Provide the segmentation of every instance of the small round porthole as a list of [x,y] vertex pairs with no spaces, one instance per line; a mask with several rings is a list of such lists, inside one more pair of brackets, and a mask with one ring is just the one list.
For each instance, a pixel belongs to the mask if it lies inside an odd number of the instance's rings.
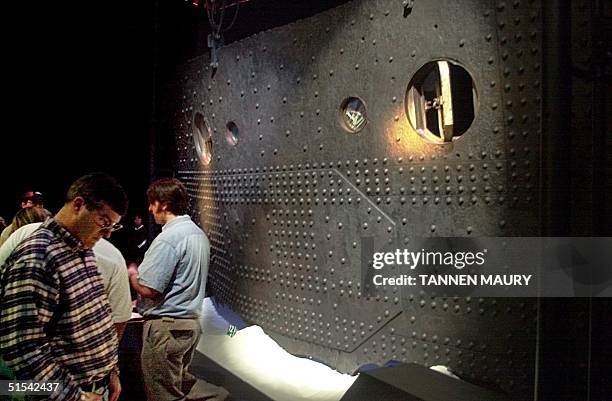
[[348,97],[341,103],[340,112],[340,121],[343,128],[351,133],[356,133],[362,130],[367,123],[366,107],[363,101],[356,97]]
[[406,96],[406,112],[410,124],[417,134],[432,143],[440,144],[450,142],[457,139],[467,131],[473,122],[478,109],[478,97],[474,81],[468,71],[463,67],[455,62],[448,60],[436,60],[428,63],[421,67],[410,81]]
[[212,160],[213,145],[212,140],[212,131],[204,115],[200,112],[196,112],[193,119],[193,132],[192,132],[195,148],[199,159],[204,165],[208,165]]
[[232,121],[229,121],[226,125],[226,139],[229,145],[234,146],[237,144],[239,137],[239,129],[237,125]]

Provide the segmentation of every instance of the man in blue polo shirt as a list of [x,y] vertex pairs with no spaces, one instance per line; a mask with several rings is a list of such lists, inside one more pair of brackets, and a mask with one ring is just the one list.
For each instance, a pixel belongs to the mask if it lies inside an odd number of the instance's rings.
[[205,291],[209,260],[210,247],[208,238],[186,213],[188,205],[188,194],[183,184],[175,178],[165,178],[153,182],[147,190],[149,209],[157,224],[163,225],[162,231],[152,243],[138,269],[133,264],[129,269],[130,282],[137,293],[145,299],[143,315],[145,319],[141,360],[146,393],[149,401],[214,399],[223,400],[228,394],[223,388],[213,387],[217,389],[211,393],[211,387],[198,384],[196,379],[188,370],[201,333],[199,318]]

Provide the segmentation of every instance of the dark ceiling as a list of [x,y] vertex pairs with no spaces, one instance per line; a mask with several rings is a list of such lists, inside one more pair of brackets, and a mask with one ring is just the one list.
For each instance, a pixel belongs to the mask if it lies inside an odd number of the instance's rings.
[[[4,55],[5,65],[5,128],[1,150],[3,188],[0,200],[0,215],[9,218],[16,212],[19,194],[30,188],[44,192],[47,199],[46,206],[54,212],[61,206],[66,188],[77,177],[92,171],[106,171],[116,176],[126,187],[132,203],[131,213],[146,208],[144,193],[149,180],[149,135],[155,123],[154,108],[154,88],[160,88],[172,77],[177,65],[208,51],[206,37],[211,31],[205,9],[181,0],[134,0],[102,2],[21,2],[5,6],[5,16],[11,23]],[[238,16],[232,28],[224,34],[226,44],[263,30],[304,18],[347,1],[330,0],[300,1],[252,0],[240,4]],[[235,7],[229,7],[224,21],[230,22]]]

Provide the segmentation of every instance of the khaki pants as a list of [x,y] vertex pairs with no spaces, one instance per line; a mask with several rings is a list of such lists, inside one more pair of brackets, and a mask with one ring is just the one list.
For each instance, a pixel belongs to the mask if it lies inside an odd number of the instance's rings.
[[188,372],[201,332],[201,328],[197,319],[177,319],[165,317],[164,318],[146,321],[143,330],[143,347],[141,355],[141,362],[146,393],[148,401],[171,401],[196,400],[219,401],[226,399],[229,394],[224,388],[215,386],[197,378]]

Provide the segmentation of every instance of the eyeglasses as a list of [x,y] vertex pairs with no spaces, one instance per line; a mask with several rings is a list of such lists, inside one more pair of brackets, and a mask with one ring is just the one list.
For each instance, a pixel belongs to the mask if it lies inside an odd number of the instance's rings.
[[101,224],[97,222],[96,223],[102,230],[106,230],[112,232],[114,232],[123,228],[123,225],[118,223],[114,224],[112,222],[108,216],[104,215],[97,215],[99,216],[103,219],[103,223]]

